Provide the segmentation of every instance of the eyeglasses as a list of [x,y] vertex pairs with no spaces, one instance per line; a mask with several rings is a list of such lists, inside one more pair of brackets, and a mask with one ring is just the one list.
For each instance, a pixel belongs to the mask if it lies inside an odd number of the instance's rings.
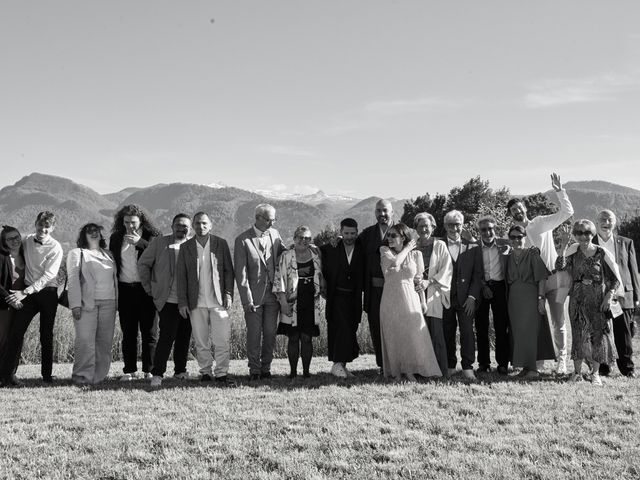
[[267,217],[262,215],[259,217],[268,222],[272,222],[273,223],[277,221],[276,217],[272,218]]
[[15,235],[15,236],[8,237],[10,236],[5,237],[5,240],[8,242],[19,241],[21,240],[21,236],[19,235]]
[[484,227],[479,230],[482,232],[486,232],[493,231],[494,229],[494,227]]
[[101,229],[100,229],[96,227],[88,227],[86,231],[87,234],[92,234],[99,233]]
[[574,233],[575,236],[593,236],[593,234],[591,231],[587,231],[578,230],[574,231]]
[[521,240],[525,237],[521,235],[509,235],[509,238],[512,240]]
[[313,238],[309,236],[306,236],[302,237],[296,237],[300,240],[305,241],[311,241],[312,239]]

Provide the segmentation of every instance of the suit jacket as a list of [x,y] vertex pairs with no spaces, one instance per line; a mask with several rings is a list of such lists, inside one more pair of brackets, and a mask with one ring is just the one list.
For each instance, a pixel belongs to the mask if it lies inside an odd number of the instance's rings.
[[363,287],[364,293],[364,310],[369,313],[372,286],[371,279],[375,277],[380,278],[384,278],[381,267],[380,254],[380,247],[387,244],[380,235],[380,230],[377,223],[364,229],[359,235],[358,240],[362,247],[364,255],[364,283]]
[[[67,267],[68,289],[69,308],[83,307],[83,309],[90,310],[95,307],[95,293],[96,281],[91,267],[83,258],[84,253],[82,249],[76,248],[69,251],[67,257]],[[113,280],[114,284],[116,305],[118,300],[117,275],[115,267],[113,270]],[[112,254],[106,250],[102,251],[114,261]]]
[[9,295],[9,292],[12,287],[12,264],[11,259],[9,254],[0,253],[0,309],[6,310],[9,307],[4,298]]
[[[508,260],[508,256],[512,249],[509,240],[501,238],[496,238],[495,241],[498,248],[499,256],[503,275],[506,275],[506,271]],[[481,253],[481,257],[483,258],[482,251],[482,245],[483,247],[482,238],[476,242],[480,249]],[[482,280],[484,285],[485,281],[484,260],[482,262]]]
[[[177,280],[178,302],[179,307],[188,306],[190,310],[197,308],[199,291],[199,278],[200,268],[197,247],[197,237],[194,237],[181,245],[176,272],[178,276]],[[233,298],[234,277],[232,260],[227,241],[215,235],[209,235],[209,241],[214,293],[219,304],[223,306],[224,296],[228,295]]]
[[138,264],[138,271],[141,283],[147,294],[151,296],[158,311],[162,310],[169,296],[175,273],[176,268],[175,251],[168,247],[176,242],[173,234],[154,238],[139,257]]
[[[458,255],[457,262],[454,262],[454,269],[453,278],[456,282],[451,287],[453,296],[454,289],[457,296],[457,300],[460,306],[465,302],[468,296],[473,296],[476,300],[476,306],[478,306],[482,298],[483,272],[483,264],[482,251],[476,242],[470,242],[465,239],[461,239],[461,248],[462,252]],[[448,240],[446,237],[442,239],[448,248]]]
[[[618,299],[622,308],[627,309],[635,308],[635,304],[640,298],[640,278],[633,240],[625,237],[614,234],[614,238],[615,251],[614,256],[619,269],[622,284],[621,286],[624,290],[624,297],[619,297]],[[599,246],[599,237],[596,235],[592,242]]]
[[[269,284],[273,285],[274,279],[268,277],[267,265],[261,252],[258,238],[253,227],[251,227],[236,238],[234,245],[234,267],[235,277],[242,304],[245,307],[251,304],[258,306],[262,304],[266,293],[270,293]],[[272,264],[274,275],[281,255],[286,249],[277,230],[270,228],[269,231],[272,247],[269,260]]]
[[342,240],[334,247],[330,244],[326,244],[320,247],[322,255],[322,266],[323,276],[326,283],[326,304],[325,315],[328,322],[332,321],[331,315],[333,302],[336,294],[336,287],[340,273],[348,272],[352,280],[353,296],[354,300],[352,314],[359,322],[362,314],[362,297],[364,281],[365,258],[363,249],[359,242],[355,243],[350,265],[347,261],[346,252]]
[[[110,237],[109,244],[109,248],[115,260],[118,275],[120,274],[121,264],[122,263],[121,252],[124,235],[123,233],[113,233]],[[139,259],[142,253],[147,247],[149,243],[156,236],[151,232],[143,229],[140,240],[138,242],[135,246]]]

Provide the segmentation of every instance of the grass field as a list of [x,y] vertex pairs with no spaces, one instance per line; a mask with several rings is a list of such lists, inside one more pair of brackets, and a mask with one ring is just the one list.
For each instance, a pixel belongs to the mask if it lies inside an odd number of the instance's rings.
[[[39,383],[39,365],[20,366],[20,375],[26,382],[26,388],[0,390],[0,478],[200,479],[433,478],[604,478],[631,479],[640,477],[640,381],[617,376],[606,380],[600,389],[587,382],[571,385],[548,374],[532,383],[490,374],[477,384],[466,384],[458,376],[447,382],[435,381],[414,384],[386,382],[377,376],[373,357],[367,354],[354,362],[355,380],[337,380],[327,374],[330,365],[325,358],[313,358],[311,379],[289,381],[287,360],[274,361],[275,378],[269,382],[248,383],[246,360],[232,360],[231,373],[235,379],[230,387],[166,380],[161,390],[151,390],[143,380],[124,385],[113,379],[98,387],[74,387],[69,380],[71,364],[56,365],[53,372],[61,378],[52,388]],[[114,363],[111,374],[118,375],[123,365]],[[190,361],[189,370],[195,374],[197,366]]]

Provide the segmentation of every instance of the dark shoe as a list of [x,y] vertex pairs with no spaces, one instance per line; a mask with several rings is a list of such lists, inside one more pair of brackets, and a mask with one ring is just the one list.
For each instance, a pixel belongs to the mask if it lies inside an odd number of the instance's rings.
[[228,382],[228,378],[225,374],[224,376],[216,377],[215,380],[218,383],[223,384],[227,384]]
[[269,372],[264,372],[260,374],[260,379],[265,380],[271,379],[272,377],[271,373]]
[[288,376],[289,379],[295,379],[297,376],[297,372],[295,371],[291,371],[289,375]]
[[200,378],[200,381],[203,382],[210,382],[214,379],[208,374],[202,374]]
[[625,377],[632,378],[636,378],[637,376],[635,372],[633,371],[629,371],[624,374]]
[[47,377],[43,377],[43,382],[48,384],[52,384],[54,380],[54,376],[45,376]]
[[250,374],[249,379],[249,381],[259,381],[261,379],[261,375],[257,374]]
[[609,365],[605,364],[601,364],[599,368],[599,374],[602,376],[609,376],[610,374],[610,369]]
[[23,382],[22,382],[14,375],[13,375],[7,380],[6,384],[9,386],[17,387],[19,388],[24,386]]
[[304,371],[303,374],[303,378],[310,378],[311,376],[309,371]]
[[481,365],[476,371],[476,373],[490,373],[491,371],[491,367],[488,365]]
[[498,366],[497,370],[498,374],[503,375],[508,375],[508,368],[504,366]]

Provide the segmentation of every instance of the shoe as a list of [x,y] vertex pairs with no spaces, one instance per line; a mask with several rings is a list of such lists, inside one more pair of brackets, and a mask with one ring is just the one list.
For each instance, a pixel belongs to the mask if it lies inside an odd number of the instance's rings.
[[228,383],[228,379],[227,375],[222,375],[224,376],[215,377],[215,382],[218,383],[222,384],[226,384]]
[[567,370],[566,361],[563,359],[559,359],[556,366],[555,374],[561,376],[561,375],[565,375],[567,374]]
[[353,373],[346,368],[346,365],[343,365],[343,369],[348,377],[350,378],[354,378],[356,376]]
[[268,380],[272,378],[272,376],[270,372],[262,372],[259,376],[260,379],[263,380]]
[[156,388],[161,386],[163,378],[162,376],[155,375],[151,377],[150,385],[152,388]]
[[504,366],[498,366],[497,371],[499,375],[508,375],[508,368]]
[[581,382],[584,380],[581,374],[577,373],[573,373],[569,378],[569,382]]
[[143,378],[145,379],[149,379],[153,377],[153,375],[149,372],[143,372]]
[[456,374],[457,370],[454,368],[448,368],[447,371],[447,376],[452,376]]
[[261,379],[261,375],[259,374],[250,374],[249,379],[249,381],[259,381]]
[[200,377],[200,382],[209,382],[213,381],[213,379],[211,375],[207,374],[202,374]]
[[16,375],[12,375],[7,381],[6,384],[7,386],[11,386],[15,387],[20,388],[24,386],[24,383],[18,379]]
[[540,377],[540,372],[539,372],[536,370],[528,370],[524,376],[525,379],[539,379]]
[[137,372],[132,372],[130,373],[125,373],[120,377],[120,381],[131,381],[137,378],[138,378],[138,376]]
[[599,373],[596,372],[591,375],[591,383],[596,386],[602,386],[603,384]]
[[406,374],[406,377],[409,382],[413,383],[417,382],[417,381],[416,377],[412,374],[408,373],[410,374]]
[[529,370],[525,368],[523,368],[518,374],[517,376],[520,377],[525,377],[527,374]]
[[476,373],[489,373],[492,371],[490,366],[488,365],[482,365],[477,368]]
[[334,376],[340,378],[347,378],[347,374],[344,368],[341,363],[334,363],[331,369],[330,373]]
[[303,378],[310,378],[311,376],[310,372],[308,371],[304,371],[303,374]]
[[291,371],[288,376],[289,379],[295,379],[297,376],[297,372],[295,371]]
[[48,384],[52,384],[54,380],[55,377],[53,376],[47,376],[43,377],[43,382]]
[[466,380],[477,380],[477,379],[473,371],[473,369],[463,369],[462,371],[463,375]]
[[634,371],[632,371],[625,373],[624,376],[630,378],[636,378],[637,375],[636,374]]
[[179,380],[188,380],[191,378],[188,372],[182,372],[173,375],[173,378]]

